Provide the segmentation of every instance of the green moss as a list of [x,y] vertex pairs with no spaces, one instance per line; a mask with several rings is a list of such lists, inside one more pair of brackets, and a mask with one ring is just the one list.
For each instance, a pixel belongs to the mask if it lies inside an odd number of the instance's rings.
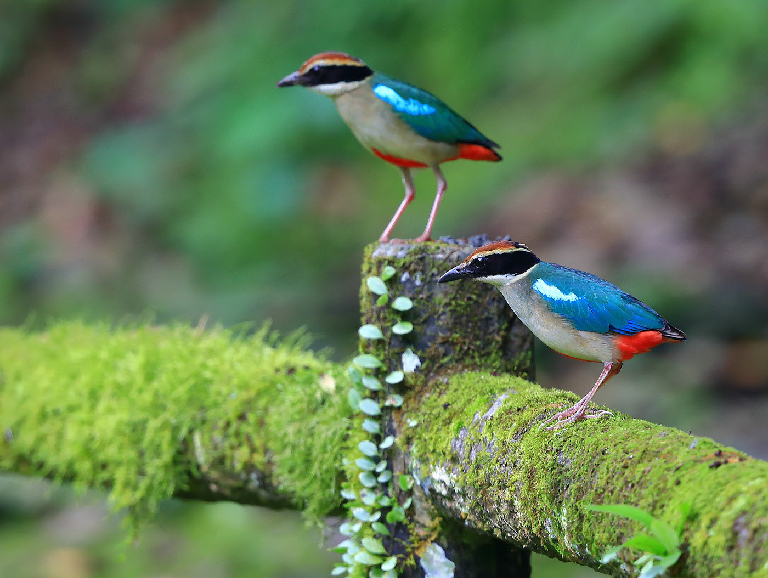
[[346,396],[347,381],[340,368],[306,349],[307,339],[298,334],[279,342],[265,328],[251,335],[220,329],[201,331],[182,325],[167,327],[118,327],[67,322],[55,324],[42,333],[16,329],[0,329],[0,423],[6,433],[6,442],[0,445],[0,467],[71,482],[78,488],[107,488],[114,509],[127,508],[141,517],[155,511],[159,502],[185,490],[195,482],[190,472],[205,472],[214,461],[235,472],[258,466],[266,469],[281,492],[297,501],[311,518],[317,518],[338,505],[337,480],[349,414]]
[[[683,558],[690,575],[699,575],[695,569],[708,569],[703,575],[746,576],[758,571],[766,556],[765,513],[768,508],[768,465],[710,440],[617,414],[607,419],[584,421],[566,429],[552,432],[537,428],[543,416],[576,400],[574,394],[544,389],[515,377],[494,377],[481,373],[465,373],[434,384],[432,393],[418,407],[419,426],[414,434],[412,453],[422,472],[462,496],[461,511],[470,526],[481,528],[548,555],[597,567],[601,553],[643,530],[634,522],[584,510],[584,503],[633,504],[672,524],[677,520],[679,502],[691,502],[694,516],[682,534],[689,555]],[[622,551],[624,563],[637,557],[637,551]]]

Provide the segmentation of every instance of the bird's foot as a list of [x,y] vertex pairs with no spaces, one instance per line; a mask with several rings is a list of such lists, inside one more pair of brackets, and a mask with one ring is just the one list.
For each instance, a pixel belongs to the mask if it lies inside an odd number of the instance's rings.
[[544,429],[550,431],[561,428],[571,423],[584,419],[595,419],[613,415],[609,410],[598,410],[593,413],[586,412],[587,404],[581,405],[577,404],[563,411],[556,414],[539,424],[540,429],[545,425],[553,421],[556,423]]

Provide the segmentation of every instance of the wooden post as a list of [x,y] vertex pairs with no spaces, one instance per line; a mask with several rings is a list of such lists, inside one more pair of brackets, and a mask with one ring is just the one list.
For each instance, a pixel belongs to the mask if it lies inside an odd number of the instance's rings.
[[[399,440],[408,439],[408,409],[418,408],[421,400],[430,395],[430,385],[450,374],[480,370],[518,375],[533,378],[533,338],[529,331],[515,316],[498,291],[490,285],[471,281],[446,284],[436,283],[441,275],[462,261],[483,242],[473,244],[457,242],[408,244],[397,243],[375,244],[367,248],[363,264],[361,299],[362,324],[374,324],[384,332],[383,340],[362,340],[362,349],[382,360],[388,372],[403,369],[403,355],[408,349],[419,357],[420,364],[401,384],[388,385],[387,396],[397,392],[405,398],[403,407],[385,412],[383,430]],[[513,549],[492,537],[466,529],[462,524],[443,520],[421,487],[416,483],[412,489],[413,515],[409,515],[412,531],[399,523],[389,546],[395,553],[403,553],[407,542],[413,550],[415,565],[407,568],[403,576],[407,578],[421,578],[435,572],[434,565],[454,565],[454,576],[469,578],[505,578],[530,577],[529,551]],[[396,274],[388,281],[389,301],[384,305],[376,305],[377,295],[370,291],[366,280],[372,276],[381,276],[386,266],[394,267]],[[394,473],[410,472],[406,443],[396,444],[390,454]],[[415,306],[402,314],[391,307],[392,300],[400,295],[410,298]],[[390,330],[400,320],[411,321],[415,330],[405,335],[397,335]]]

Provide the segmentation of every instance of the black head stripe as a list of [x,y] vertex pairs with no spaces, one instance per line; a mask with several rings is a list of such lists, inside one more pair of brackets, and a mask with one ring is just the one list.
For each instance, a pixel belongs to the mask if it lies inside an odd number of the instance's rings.
[[474,260],[476,264],[478,276],[488,277],[487,276],[511,274],[512,275],[519,275],[527,271],[541,260],[532,252],[525,250],[517,250],[509,252],[502,252],[481,256]]
[[301,75],[301,83],[305,86],[316,86],[326,84],[334,84],[340,82],[354,82],[364,80],[373,74],[372,70],[366,66],[352,65],[318,65],[311,68]]

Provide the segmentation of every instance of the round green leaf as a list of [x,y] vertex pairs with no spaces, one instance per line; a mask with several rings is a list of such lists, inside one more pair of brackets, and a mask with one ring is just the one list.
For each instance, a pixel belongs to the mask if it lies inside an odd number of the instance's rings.
[[384,449],[386,449],[392,446],[394,442],[394,437],[390,435],[391,436],[387,436],[379,445],[379,448]]
[[387,301],[388,302],[389,298],[388,294],[384,294],[379,296],[379,297],[376,301],[376,306],[381,306],[386,305]]
[[358,406],[361,411],[370,416],[381,415],[380,407],[378,403],[372,399],[367,398],[360,401]]
[[360,327],[358,331],[359,336],[365,339],[369,339],[374,340],[383,338],[383,334],[380,329],[376,326],[371,324],[367,324]]
[[381,566],[381,570],[388,571],[394,569],[396,565],[397,561],[397,557],[395,556],[391,556],[384,561]]
[[399,407],[403,404],[404,400],[402,396],[398,394],[392,394],[386,398],[385,403],[388,406]]
[[348,369],[349,374],[351,379],[354,383],[360,383],[362,379],[363,375],[361,371],[356,366],[350,365]]
[[366,283],[370,291],[378,295],[382,295],[387,293],[387,289],[386,285],[383,280],[379,277],[375,276],[367,277]]
[[356,499],[356,495],[354,491],[350,489],[346,488],[340,491],[340,496],[347,500],[354,500]]
[[401,296],[397,298],[392,302],[392,307],[397,310],[401,311],[405,311],[409,310],[413,307],[413,303],[411,299],[407,297]]
[[375,504],[378,494],[366,488],[361,489],[361,499],[366,506],[372,506]]
[[370,390],[374,391],[378,391],[382,389],[381,384],[379,380],[371,376],[364,376],[362,379],[362,384]]
[[376,456],[378,454],[378,450],[376,444],[368,440],[364,440],[359,443],[358,447],[363,454],[370,457]]
[[364,537],[362,540],[362,544],[365,549],[369,552],[375,554],[386,554],[387,552],[384,546],[380,540],[375,538],[369,537]]
[[355,460],[355,464],[362,470],[372,471],[376,468],[376,463],[375,463],[369,459],[365,458],[359,458]]
[[390,266],[385,266],[383,270],[382,271],[381,276],[382,280],[386,281],[395,275],[397,271],[394,267]]
[[368,369],[374,369],[382,366],[382,362],[376,357],[370,354],[362,354],[353,358],[352,362],[356,365],[363,368]]
[[362,471],[358,476],[361,483],[365,486],[371,488],[377,485],[376,477],[369,471]]
[[360,394],[355,387],[351,387],[348,392],[348,402],[351,408],[355,411],[359,409],[359,405],[362,399]]
[[351,509],[353,516],[357,519],[363,522],[366,522],[370,520],[370,513],[364,508],[360,507],[356,507]]
[[331,571],[331,575],[334,576],[340,575],[345,573],[348,572],[348,567],[344,565],[336,565]]
[[388,523],[392,523],[401,522],[405,520],[405,512],[403,508],[399,506],[394,506],[387,514],[386,519]]
[[375,471],[378,473],[382,472],[387,466],[387,461],[385,460],[381,460],[377,465]]
[[377,521],[371,524],[372,529],[376,532],[383,535],[390,535],[390,533],[388,529],[384,523]]
[[377,481],[380,483],[386,483],[390,480],[392,479],[392,472],[388,470],[384,471],[378,476]]
[[414,327],[412,323],[407,321],[401,321],[393,326],[392,329],[393,333],[400,335],[402,335],[412,332]]
[[376,421],[369,418],[366,418],[363,423],[362,426],[364,430],[372,434],[376,434],[380,432],[380,424]]
[[370,553],[365,550],[362,550],[356,554],[355,554],[353,558],[355,562],[362,564],[371,566],[380,564],[384,561],[381,557],[374,555]]
[[390,384],[394,384],[402,382],[404,378],[404,373],[398,370],[393,372],[386,376],[385,381]]

